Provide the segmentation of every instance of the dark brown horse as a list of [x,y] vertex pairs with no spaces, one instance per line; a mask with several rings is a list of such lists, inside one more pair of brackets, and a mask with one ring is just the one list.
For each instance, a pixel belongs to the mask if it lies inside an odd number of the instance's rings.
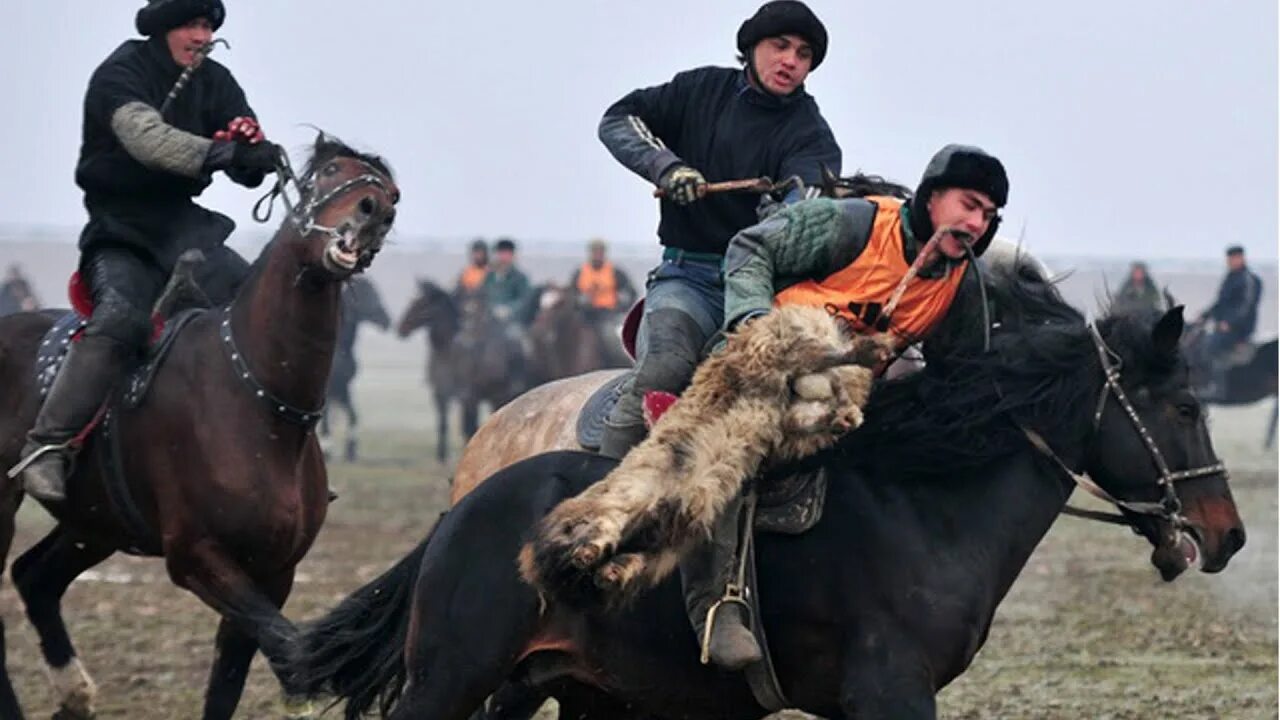
[[622,345],[620,333],[621,315],[614,318],[602,312],[583,307],[575,290],[550,284],[540,288],[538,300],[539,308],[529,332],[530,355],[529,360],[529,375],[533,386],[601,369],[629,367],[632,363]]
[[[61,717],[92,717],[95,687],[77,658],[60,613],[60,598],[74,578],[118,551],[140,548],[143,554],[163,556],[171,579],[222,615],[203,713],[206,720],[233,717],[253,656],[260,648],[278,674],[295,629],[279,612],[293,584],[295,567],[310,547],[327,513],[327,477],[313,427],[322,406],[336,342],[341,282],[371,263],[393,221],[398,193],[386,163],[321,135],[300,181],[283,171],[277,190],[290,178],[298,186],[299,203],[263,252],[252,274],[228,308],[208,311],[186,325],[142,404],[134,410],[112,410],[125,484],[145,533],[117,512],[118,490],[97,460],[104,436],[91,435],[70,483],[68,501],[47,508],[58,522],[51,532],[12,564],[13,580],[37,633],[62,704]],[[36,349],[57,315],[24,313],[0,319],[0,466],[12,467],[40,401],[34,380]],[[14,536],[14,515],[23,498],[20,482],[0,479],[0,557],[6,557]],[[22,718],[6,669],[0,665],[0,718]],[[281,679],[287,699],[298,695],[288,681]]]
[[462,431],[465,439],[469,439],[479,426],[479,410],[481,402],[488,402],[495,410],[526,389],[524,354],[519,342],[508,334],[503,324],[494,319],[482,297],[477,294],[456,297],[428,280],[418,279],[419,294],[410,302],[397,326],[399,337],[406,338],[418,328],[426,327],[429,350],[425,380],[431,386],[437,410],[437,459],[443,463],[449,456],[448,416],[453,400],[457,399],[462,411]]

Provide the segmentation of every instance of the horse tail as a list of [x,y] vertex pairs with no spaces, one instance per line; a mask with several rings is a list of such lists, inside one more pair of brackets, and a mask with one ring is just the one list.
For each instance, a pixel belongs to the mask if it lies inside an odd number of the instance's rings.
[[326,616],[303,627],[298,636],[285,674],[299,690],[309,695],[328,694],[335,698],[334,705],[346,698],[345,716],[350,719],[362,717],[377,703],[385,713],[400,695],[406,681],[403,656],[409,629],[412,601],[424,554],[440,523],[440,519],[414,550],[373,581],[351,594]]

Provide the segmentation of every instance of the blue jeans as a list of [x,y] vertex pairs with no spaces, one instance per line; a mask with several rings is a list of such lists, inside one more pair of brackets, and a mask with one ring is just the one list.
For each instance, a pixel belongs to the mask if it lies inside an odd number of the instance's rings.
[[687,387],[701,358],[703,349],[721,328],[724,318],[724,287],[721,263],[704,259],[678,258],[665,260],[650,273],[646,287],[644,314],[638,333],[636,365],[623,387],[622,394],[607,420],[600,452],[611,457],[620,457],[645,435],[642,401],[646,391],[663,391],[678,394]]

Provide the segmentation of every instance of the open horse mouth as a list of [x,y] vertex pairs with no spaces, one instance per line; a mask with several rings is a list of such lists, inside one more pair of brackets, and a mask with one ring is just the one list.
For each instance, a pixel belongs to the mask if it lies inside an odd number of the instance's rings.
[[328,270],[337,274],[349,274],[355,271],[359,265],[362,257],[358,242],[352,236],[350,230],[346,228],[340,235],[329,242],[324,253],[324,260]]
[[1161,542],[1152,552],[1151,561],[1160,573],[1162,580],[1171,582],[1192,566],[1197,566],[1200,570],[1205,571],[1205,554],[1202,547],[1203,543],[1198,532],[1192,527],[1176,531],[1172,539]]

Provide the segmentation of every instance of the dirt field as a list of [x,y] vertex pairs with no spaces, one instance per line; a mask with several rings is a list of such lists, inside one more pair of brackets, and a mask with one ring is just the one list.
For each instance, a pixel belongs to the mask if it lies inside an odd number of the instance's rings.
[[[968,673],[940,696],[944,718],[1267,718],[1276,716],[1276,561],[1277,477],[1275,455],[1257,450],[1268,407],[1263,405],[1231,411],[1213,411],[1213,425],[1220,451],[1233,467],[1236,496],[1249,530],[1248,545],[1221,576],[1189,574],[1170,586],[1160,582],[1148,562],[1149,546],[1125,530],[1064,518],[1038,551],[1001,608],[987,644]],[[332,465],[333,484],[341,494],[312,553],[301,566],[297,587],[285,611],[291,619],[313,618],[412,548],[446,502],[448,470],[432,461],[434,432],[427,391],[421,384],[422,340],[402,344],[385,336],[362,337],[363,371],[356,388],[365,419],[360,434],[365,463]],[[100,685],[100,718],[197,718],[212,651],[215,615],[169,582],[159,561],[116,557],[74,583],[65,600],[66,618],[86,666]],[[0,610],[9,629],[9,665],[30,718],[50,717],[55,700],[38,654],[37,641],[6,578],[0,595]],[[277,718],[278,687],[260,658],[255,664],[239,718]],[[30,546],[49,525],[41,509],[29,505],[22,510],[17,550]]]

